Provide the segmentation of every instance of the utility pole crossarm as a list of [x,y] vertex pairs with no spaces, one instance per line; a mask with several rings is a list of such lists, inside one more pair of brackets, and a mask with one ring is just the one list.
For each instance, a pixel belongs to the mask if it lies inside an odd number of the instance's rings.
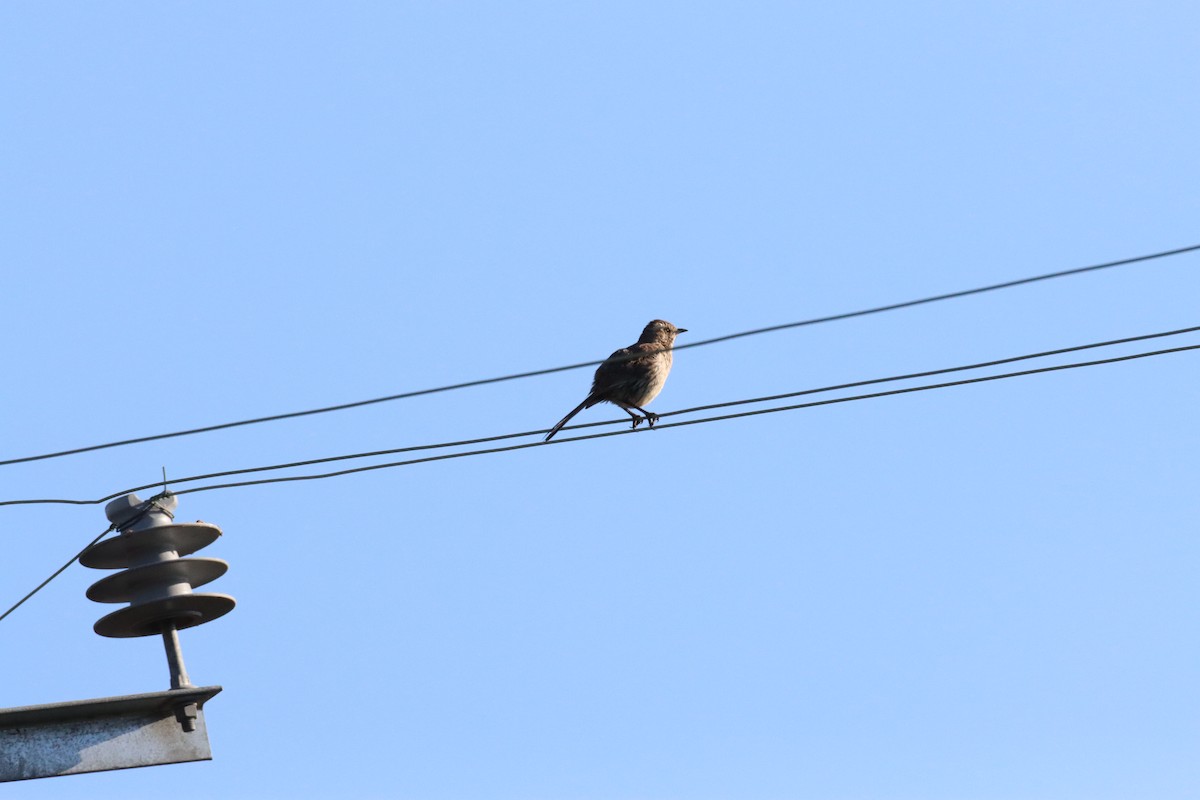
[[[0,709],[0,782],[174,763],[208,760],[212,757],[204,721],[203,704],[222,690],[220,685],[50,704]],[[189,708],[195,709],[194,732],[187,732],[180,726],[179,715]]]
[[221,691],[221,686],[193,687],[184,665],[178,631],[209,622],[231,611],[237,602],[229,595],[192,591],[222,576],[229,565],[220,559],[188,557],[221,537],[221,528],[208,523],[174,523],[175,496],[166,492],[144,502],[132,493],[110,502],[104,510],[118,535],[95,543],[80,555],[79,563],[87,568],[123,570],[99,580],[88,589],[88,598],[101,603],[129,604],[101,618],[93,627],[98,635],[113,638],[161,636],[167,657],[171,689],[159,692],[0,709],[0,782],[212,759],[202,708],[205,702]]

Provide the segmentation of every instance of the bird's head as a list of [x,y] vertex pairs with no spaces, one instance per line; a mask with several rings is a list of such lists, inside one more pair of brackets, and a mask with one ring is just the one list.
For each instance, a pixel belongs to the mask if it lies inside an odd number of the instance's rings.
[[639,340],[642,343],[659,343],[669,347],[673,343],[677,335],[688,330],[677,327],[671,323],[660,319],[656,319],[647,324]]

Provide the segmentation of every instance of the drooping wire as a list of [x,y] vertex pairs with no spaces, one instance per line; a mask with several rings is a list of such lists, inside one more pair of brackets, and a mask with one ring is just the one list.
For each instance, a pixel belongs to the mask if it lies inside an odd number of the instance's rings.
[[0,615],[0,622],[16,610],[72,565],[92,546],[98,542],[106,535],[114,530],[115,526],[110,525],[87,545],[28,593]]
[[[1051,372],[1110,364],[1200,349],[1200,344],[1083,362],[1079,362],[995,375],[830,399],[663,424],[657,424],[652,430],[656,430],[722,421],[753,416],[953,387]],[[286,482],[322,479],[375,470],[464,457],[511,451],[549,445],[645,432],[646,428],[622,430],[480,450],[455,453],[356,468],[321,474],[282,477],[204,486],[178,490],[176,494],[187,494],[224,489]]]
[[[685,421],[656,424],[655,430],[821,406],[1005,379],[1049,372],[1108,364],[1199,349],[1200,344],[1021,371],[831,399]],[[753,403],[757,403],[913,378],[926,377],[1106,346],[1199,331],[1198,327],[1075,346],[974,364],[849,383],[757,398],[735,400],[663,413],[661,418]],[[375,470],[485,454],[504,452],[570,441],[580,441],[639,432],[635,430],[624,430],[492,448],[452,453],[317,474],[252,480],[176,490],[177,495],[228,488],[327,478]],[[186,477],[172,482],[178,484],[221,477],[383,455],[468,445],[543,434],[545,429],[465,440],[330,457],[286,464],[250,468]],[[95,500],[52,499],[0,501],[0,505],[51,504],[95,505],[128,493],[151,488],[157,483],[123,490]],[[568,430],[616,424],[626,420],[611,420],[572,426]]]
[[[499,376],[322,407],[127,439],[30,456],[0,460],[0,466],[4,466],[62,457],[107,449],[252,425],[346,410],[410,398],[596,366],[604,360],[594,360],[550,368]],[[1064,270],[896,303],[744,331],[703,340],[676,345],[673,349],[679,350],[709,345],[744,337],[876,314],[1071,276],[1183,254],[1200,250],[1199,244],[1135,257]]]
[[[116,529],[118,523],[114,522],[97,536],[86,546],[34,588],[0,615],[1,622],[49,584],[79,559],[84,553],[108,534]],[[144,504],[143,509],[124,523],[126,527],[132,525],[138,521],[156,505],[157,501],[169,494],[165,491],[151,498]]]
[[[789,405],[657,425],[654,430],[715,422],[747,417],[954,387],[1051,372],[1110,364],[1200,349],[1200,345],[1192,345],[1128,355],[967,379]],[[546,446],[645,432],[647,430],[626,429],[617,431],[562,438],[547,442],[542,441],[434,456],[318,474],[261,479],[204,486],[172,492],[177,495],[286,482],[316,480],[409,465]],[[0,616],[0,622],[12,613],[68,568],[92,546],[115,528],[115,524],[110,526],[80,551]]]
[[[967,371],[1076,352],[1198,332],[1200,325],[1168,331],[1127,337],[1060,348],[964,365],[858,381],[773,395],[710,404],[661,413],[662,418],[733,406],[769,402],[788,398]],[[417,445],[311,459],[272,465],[246,468],[190,476],[171,480],[176,485],[226,477],[310,466],[321,464],[428,450],[468,446],[544,434],[544,429],[430,444]],[[85,501],[0,501],[0,505],[58,502],[77,504],[99,504],[126,494],[153,488],[159,484],[147,484],[126,489],[95,500]],[[626,423],[625,418],[567,426],[567,431],[592,427]]]

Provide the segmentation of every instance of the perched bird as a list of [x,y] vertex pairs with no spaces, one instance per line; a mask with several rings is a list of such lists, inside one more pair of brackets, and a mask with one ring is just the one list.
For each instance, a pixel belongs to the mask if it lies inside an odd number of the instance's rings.
[[[672,346],[677,335],[687,331],[663,320],[654,320],[646,325],[637,343],[616,351],[597,368],[589,395],[550,430],[543,441],[548,441],[579,412],[602,402],[610,402],[631,414],[634,429],[645,419],[651,428],[659,417],[643,408],[661,392],[672,365]],[[640,411],[643,416],[639,416],[632,409]]]

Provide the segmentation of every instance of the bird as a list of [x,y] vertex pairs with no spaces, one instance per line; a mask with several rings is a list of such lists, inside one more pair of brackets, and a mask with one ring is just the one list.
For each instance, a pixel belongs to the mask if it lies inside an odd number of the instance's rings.
[[[662,319],[655,319],[646,325],[637,343],[616,351],[597,368],[589,395],[550,430],[543,441],[548,441],[579,412],[602,402],[609,402],[625,410],[633,419],[633,430],[644,420],[651,429],[660,416],[645,410],[644,406],[653,400],[662,390],[672,365],[672,347],[677,335],[688,331]],[[642,413],[640,417],[633,409]]]

